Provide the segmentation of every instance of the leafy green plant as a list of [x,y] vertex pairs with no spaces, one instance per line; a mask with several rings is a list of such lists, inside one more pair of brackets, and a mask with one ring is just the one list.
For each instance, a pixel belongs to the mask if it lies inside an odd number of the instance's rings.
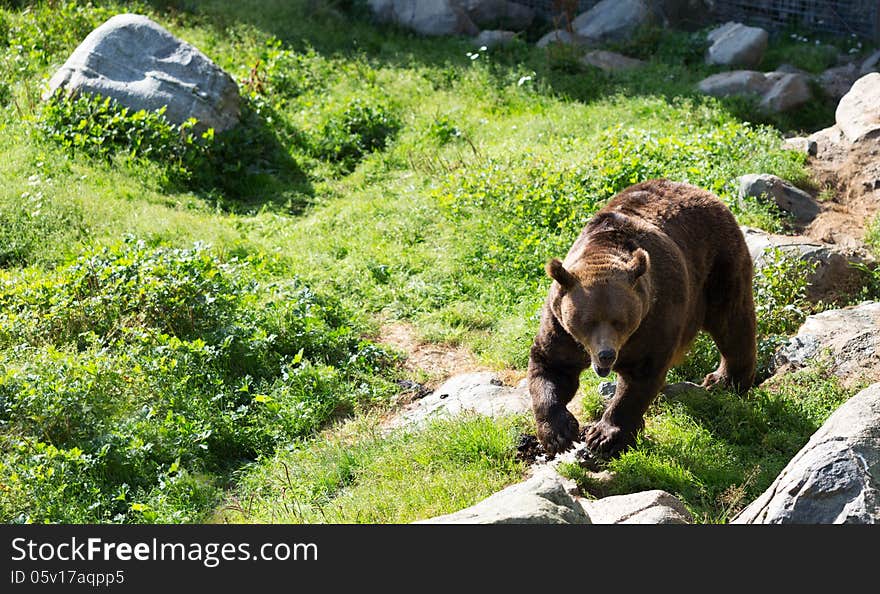
[[350,170],[364,155],[383,148],[400,127],[400,123],[392,109],[383,102],[375,102],[367,98],[353,97],[341,106],[322,113],[321,120],[309,138],[311,150],[318,157],[338,164],[345,170]]
[[[386,398],[392,385],[379,376],[391,360],[383,349],[361,340],[345,311],[296,281],[275,283],[257,281],[272,270],[268,259],[224,260],[201,244],[190,249],[154,248],[133,240],[89,253],[51,274],[6,274],[0,281],[2,332],[0,360],[0,438],[7,461],[0,466],[0,480],[9,489],[0,495],[0,512],[8,522],[15,501],[29,502],[18,510],[27,521],[143,521],[151,519],[195,519],[213,499],[220,475],[246,460],[272,453],[277,445],[312,434],[331,417]],[[169,501],[196,501],[200,507],[176,509]],[[156,512],[157,500],[165,501],[165,512]]]

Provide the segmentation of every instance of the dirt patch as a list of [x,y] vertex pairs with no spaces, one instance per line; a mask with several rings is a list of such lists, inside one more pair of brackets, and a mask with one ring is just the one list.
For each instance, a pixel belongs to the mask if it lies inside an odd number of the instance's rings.
[[382,326],[376,341],[394,348],[404,354],[402,365],[403,369],[419,379],[419,386],[431,391],[450,376],[466,372],[488,370],[486,366],[481,364],[473,353],[465,347],[426,342],[419,339],[415,330],[411,325],[401,322],[392,322]]
[[854,145],[847,145],[845,140],[827,139],[824,143],[820,142],[820,149],[816,157],[810,159],[808,164],[820,186],[831,199],[820,202],[822,211],[804,231],[805,235],[815,240],[838,245],[848,249],[862,249],[866,226],[880,211],[880,144],[870,140]]

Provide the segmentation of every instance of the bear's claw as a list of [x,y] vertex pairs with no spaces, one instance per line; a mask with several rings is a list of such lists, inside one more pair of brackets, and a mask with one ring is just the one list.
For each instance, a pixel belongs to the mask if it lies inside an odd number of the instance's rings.
[[537,435],[547,454],[552,456],[567,451],[578,437],[579,427],[577,420],[566,408],[562,407],[550,413],[545,419],[537,421]]
[[606,458],[614,457],[632,445],[635,441],[632,432],[626,432],[620,427],[611,424],[605,421],[599,421],[585,430],[584,435],[584,440],[587,447],[594,454]]

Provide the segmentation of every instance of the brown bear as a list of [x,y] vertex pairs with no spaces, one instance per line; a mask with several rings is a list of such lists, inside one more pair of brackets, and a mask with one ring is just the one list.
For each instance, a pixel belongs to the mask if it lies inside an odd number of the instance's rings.
[[743,236],[730,210],[712,194],[693,185],[662,180],[645,181],[621,191],[590,220],[562,262],[554,258],[545,267],[553,281],[543,308],[540,327],[530,351],[528,382],[539,440],[550,455],[567,450],[578,437],[579,423],[566,407],[578,388],[580,373],[589,366],[602,378],[614,370],[618,376],[616,392],[600,420],[585,431],[584,440],[593,453],[603,457],[614,456],[633,444],[644,423],[643,416],[665,382],[666,372],[681,361],[701,328],[712,336],[722,356],[717,370],[705,377],[703,386],[725,385],[744,392],[754,381],[756,361],[756,323],[752,292],[753,265]]

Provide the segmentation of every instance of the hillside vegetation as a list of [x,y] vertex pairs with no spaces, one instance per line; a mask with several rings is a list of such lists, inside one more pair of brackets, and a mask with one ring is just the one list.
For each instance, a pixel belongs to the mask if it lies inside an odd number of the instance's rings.
[[[626,49],[651,61],[644,70],[612,75],[581,65],[568,50],[539,51],[521,39],[503,50],[478,50],[465,39],[423,39],[393,28],[372,26],[362,2],[260,1],[70,2],[48,1],[0,3],[0,522],[409,521],[463,508],[524,475],[514,445],[532,420],[468,418],[385,434],[379,420],[397,403],[402,379],[401,354],[375,341],[382,324],[395,319],[411,323],[423,340],[466,345],[487,365],[523,374],[545,291],[544,261],[563,254],[586,221],[612,194],[653,176],[691,182],[719,194],[742,223],[783,232],[789,223],[774,206],[758,199],[735,199],[734,177],[753,172],[773,173],[803,186],[811,183],[802,155],[782,150],[782,133],[819,127],[833,120],[833,107],[821,101],[790,116],[759,116],[748,99],[718,100],[696,94],[695,83],[713,70],[702,63],[702,33],[645,32]],[[721,521],[764,487],[848,393],[819,371],[740,397],[724,393],[705,399],[654,405],[640,446],[613,463],[618,478],[601,489],[611,493],[659,487],[680,496],[702,521]],[[237,79],[244,97],[242,125],[226,134],[194,135],[157,114],[130,113],[99,97],[41,102],[43,85],[84,37],[108,17],[121,12],[142,12],[199,48]],[[802,269],[782,259],[756,280],[763,356],[807,314]],[[718,358],[710,341],[702,340],[672,379],[700,379]],[[787,41],[774,47],[773,59],[816,61],[817,55]],[[591,372],[584,375],[584,421],[600,407]]]

